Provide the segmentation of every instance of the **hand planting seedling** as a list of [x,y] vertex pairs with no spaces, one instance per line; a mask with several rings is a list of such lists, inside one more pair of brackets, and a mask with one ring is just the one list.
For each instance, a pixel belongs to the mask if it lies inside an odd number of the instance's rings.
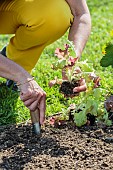
[[74,59],[75,54],[73,45],[70,41],[69,43],[71,44],[66,44],[64,45],[65,49],[64,50],[57,48],[55,51],[55,56],[59,59],[54,63],[52,64],[52,68],[53,70],[57,70],[57,69],[61,70],[62,79],[55,77],[55,79],[50,81],[49,84],[50,88],[51,87],[56,84],[58,84],[60,85],[59,90],[66,98],[69,97],[71,98],[75,96],[78,96],[79,94],[75,88],[80,86],[80,87],[84,86],[84,90],[81,91],[85,91],[86,89],[85,80],[87,80],[86,84],[93,80],[95,80],[92,82],[96,84],[94,86],[98,86],[97,83],[97,79],[99,84],[100,78],[95,75],[94,73],[94,69],[86,61],[82,62],[83,61],[78,61],[78,59],[76,56]]
[[81,69],[78,67],[76,67],[76,64],[78,60],[77,56],[76,58],[75,58],[71,56],[70,57],[70,53],[69,51],[70,47],[67,43],[64,50],[62,50],[58,48],[55,50],[55,54],[58,58],[57,62],[53,63],[52,66],[53,70],[61,69],[62,79],[59,79],[55,78],[55,80],[50,81],[49,84],[50,87],[54,85],[55,84],[60,84],[59,92],[60,91],[63,95],[64,93],[64,97],[73,97],[79,94],[77,93],[79,92],[74,91],[74,88],[79,86],[82,85],[83,81],[83,79],[81,75]]

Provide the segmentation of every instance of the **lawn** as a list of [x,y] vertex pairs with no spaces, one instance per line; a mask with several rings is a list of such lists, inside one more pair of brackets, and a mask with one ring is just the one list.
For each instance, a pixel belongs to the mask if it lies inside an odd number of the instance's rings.
[[[113,1],[112,0],[107,2],[106,0],[98,1],[97,0],[93,1],[88,0],[87,2],[89,7],[92,19],[92,29],[90,37],[82,55],[81,61],[82,60],[87,60],[88,63],[92,63],[96,73],[98,75],[101,77],[101,87],[106,90],[105,95],[105,96],[102,96],[103,100],[109,92],[111,95],[113,92],[113,82],[112,84],[113,73],[112,75],[113,69],[109,67],[105,69],[100,66],[100,61],[102,57],[102,48],[107,42],[111,40],[109,33],[113,28],[112,16],[112,5]],[[61,76],[59,71],[54,71],[51,69],[51,65],[53,61],[57,61],[54,55],[54,50],[58,47],[63,48],[63,46],[67,41],[67,32],[62,38],[57,41],[46,48],[43,52],[36,66],[33,70],[31,74],[35,77],[35,79],[44,90],[46,91],[47,95],[47,101],[46,99],[47,107],[46,114],[47,116],[52,115],[59,112],[64,112],[71,103],[80,103],[80,97],[77,97],[73,99],[64,99],[63,95],[59,93],[59,87],[57,86],[51,88],[48,86],[48,82],[54,78],[56,76],[60,77]],[[0,123],[1,125],[5,124],[9,124],[22,122],[26,121],[30,119],[29,111],[23,104],[20,100],[17,93],[12,91],[11,90],[6,88],[2,83],[6,81],[5,79],[1,78],[0,79],[1,84],[0,93]],[[10,37],[11,36],[5,35],[1,35],[0,38],[0,47],[2,48],[8,41]]]

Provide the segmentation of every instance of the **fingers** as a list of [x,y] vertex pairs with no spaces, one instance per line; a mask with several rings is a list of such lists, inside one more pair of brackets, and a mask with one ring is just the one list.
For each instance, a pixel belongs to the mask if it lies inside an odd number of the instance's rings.
[[25,91],[26,92],[21,92],[20,95],[20,97],[23,102],[27,100],[32,98],[32,90],[30,88],[27,92]]
[[[26,100],[23,100],[24,101],[24,105],[29,108],[30,110],[33,111],[35,110],[37,104],[40,103],[41,98],[43,96],[43,94],[38,93],[36,94],[36,97],[32,97]],[[31,106],[30,109],[29,106]],[[36,101],[37,101],[37,102]],[[35,104],[36,103],[36,104]],[[33,106],[32,105],[33,105]]]
[[41,87],[37,84],[35,83],[37,82],[31,81],[33,82],[29,82],[29,84],[23,84],[25,85],[21,86],[21,90],[20,97],[22,101],[23,101],[25,106],[29,109],[30,109],[31,112],[35,112],[38,109],[39,110],[40,124],[43,124],[44,122],[45,117],[46,103],[46,94]]
[[80,81],[80,86],[74,88],[73,91],[74,92],[79,92],[77,93],[84,91],[86,91],[87,87],[86,82],[85,84],[85,79],[82,79],[81,83]]
[[44,122],[45,117],[46,103],[46,96],[44,92],[43,96],[39,96],[38,95],[37,100],[34,101],[32,98],[32,100],[28,100],[23,103],[27,106],[27,108],[31,110],[29,111],[35,112],[33,111],[37,110],[38,107],[39,111],[40,124],[43,124]]
[[43,124],[45,119],[45,115],[46,105],[46,96],[43,96],[41,101],[40,102],[39,106],[40,116],[40,124]]
[[43,92],[42,88],[41,90],[37,88],[38,89],[31,89],[33,90],[29,89],[26,94],[26,92],[24,93],[25,92],[21,92],[20,97],[23,102],[28,101],[26,100],[31,99],[32,102],[33,98],[34,98],[34,99],[38,97],[39,98],[41,98],[43,96]]
[[81,85],[83,86],[75,87],[73,90],[73,92],[79,92],[86,91],[86,85]]
[[[32,103],[31,104],[27,106],[25,105],[29,110],[33,112],[38,108],[39,104],[38,100],[34,100],[36,101],[32,101],[34,102]],[[24,102],[24,104],[25,104],[25,103]]]
[[[40,103],[39,103],[36,101],[31,104],[30,106],[27,107],[31,110],[32,109],[32,112],[35,112],[35,114],[39,114],[40,124],[43,124],[45,119],[45,110],[46,110],[46,98],[45,95],[40,99]],[[33,110],[34,108],[36,108],[35,110]],[[39,111],[36,113],[37,110]],[[38,109],[37,109],[38,108]]]
[[[44,94],[43,97],[40,98],[40,102],[37,100],[32,103],[28,106],[26,107],[30,109],[30,111],[35,112],[33,111],[37,110],[38,107],[39,111],[40,124],[43,124],[45,119],[45,115],[46,105],[46,98]],[[25,103],[24,102],[24,104],[25,104]]]
[[33,99],[25,101],[24,103],[27,107],[27,108],[31,110],[29,111],[33,111],[37,110],[38,107],[39,111],[40,116],[39,114],[40,120],[40,124],[43,124],[44,122],[45,117],[46,103],[46,97],[45,92],[43,95],[39,95],[37,98],[36,100],[35,98],[35,102]]

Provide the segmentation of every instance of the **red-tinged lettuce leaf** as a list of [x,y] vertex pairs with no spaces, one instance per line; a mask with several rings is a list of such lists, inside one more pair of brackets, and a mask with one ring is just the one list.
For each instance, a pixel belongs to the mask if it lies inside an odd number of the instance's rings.
[[107,44],[105,50],[105,54],[102,59],[101,58],[100,65],[103,67],[107,67],[111,65],[113,68],[113,44],[112,43],[108,43],[110,44]]
[[55,84],[61,85],[62,81],[62,79],[57,79],[57,78],[53,80],[50,80],[48,84],[50,88],[55,85],[57,85]]
[[68,66],[75,66],[73,65],[77,62],[78,58],[79,57],[75,58],[71,56],[69,56],[68,62]]
[[59,48],[56,48],[55,52],[55,56],[56,56],[60,59],[64,59],[65,57],[69,55],[69,50],[68,52],[69,46],[70,45],[66,44],[64,45],[65,49],[63,50]]
[[54,80],[49,81],[48,85],[50,86],[48,87],[51,87],[55,85],[56,83],[57,85],[57,80],[56,79]]
[[100,86],[100,82],[101,78],[100,77],[96,77],[96,79],[95,77],[93,81],[94,83],[94,88],[98,88]]
[[62,116],[56,115],[51,117],[50,116],[49,123],[50,125],[56,128],[58,128],[60,126],[64,125],[66,122],[66,120],[62,120],[61,117]]

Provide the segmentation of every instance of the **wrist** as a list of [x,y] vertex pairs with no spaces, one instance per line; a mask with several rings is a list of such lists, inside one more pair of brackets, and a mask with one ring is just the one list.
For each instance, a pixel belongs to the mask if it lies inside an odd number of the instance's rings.
[[25,83],[30,81],[34,79],[33,78],[27,71],[23,70],[20,72],[18,72],[15,76],[15,83],[16,81],[17,85],[20,85],[25,84]]
[[30,81],[34,80],[33,76],[32,78],[27,78],[27,80],[19,83],[19,84],[16,85],[19,86],[20,86],[30,82]]

